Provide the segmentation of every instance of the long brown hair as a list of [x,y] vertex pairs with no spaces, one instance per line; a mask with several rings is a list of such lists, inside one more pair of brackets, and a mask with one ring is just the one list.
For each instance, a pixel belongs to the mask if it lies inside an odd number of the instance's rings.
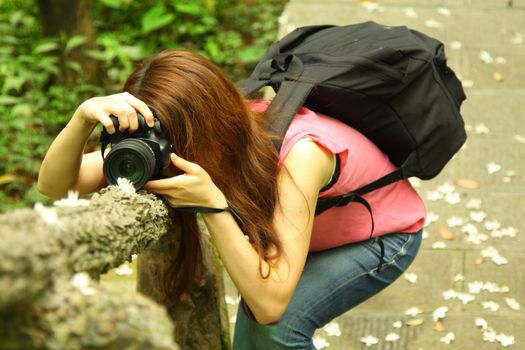
[[[199,55],[182,50],[166,50],[152,57],[132,73],[125,84],[124,89],[155,109],[163,127],[171,142],[173,151],[183,158],[198,164],[207,171],[216,185],[222,190],[230,206],[236,210],[245,223],[244,232],[263,261],[270,261],[280,255],[282,250],[272,219],[278,199],[277,182],[277,169],[278,155],[273,146],[266,130],[266,119],[264,115],[250,111],[246,102],[233,83],[218,67]],[[198,227],[194,214],[180,214],[180,223],[182,227],[180,246],[165,279],[165,291],[170,301],[193,286],[202,263]],[[261,264],[258,271],[263,275]]]

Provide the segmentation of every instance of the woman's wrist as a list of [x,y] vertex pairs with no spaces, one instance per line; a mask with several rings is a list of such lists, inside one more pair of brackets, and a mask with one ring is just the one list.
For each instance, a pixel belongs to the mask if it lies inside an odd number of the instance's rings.
[[222,209],[228,207],[228,203],[225,196],[220,189],[216,188],[216,190],[209,199],[208,203],[208,207],[213,208]]
[[97,123],[97,121],[93,121],[89,120],[85,117],[84,112],[81,107],[82,106],[79,106],[74,113],[71,119],[72,122],[91,133],[95,127]]

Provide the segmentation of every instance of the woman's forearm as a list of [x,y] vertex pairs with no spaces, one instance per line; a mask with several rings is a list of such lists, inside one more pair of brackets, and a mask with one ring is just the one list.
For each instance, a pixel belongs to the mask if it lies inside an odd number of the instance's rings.
[[39,174],[38,181],[38,188],[40,192],[49,197],[54,198],[59,198],[67,194],[67,191],[73,188],[77,181],[86,142],[94,128],[96,124],[87,121],[79,117],[78,109],[69,122],[52,143],[42,163]]
[[[280,276],[282,281],[276,276],[279,271],[273,270],[268,278],[264,278],[260,275],[259,268],[260,261],[259,256],[255,250],[244,236],[231,215],[226,212],[216,214],[203,214],[204,219],[214,243],[229,274],[239,291],[259,322],[265,324],[277,321],[286,308],[290,293],[287,289],[291,285],[290,276]],[[263,273],[267,274],[269,268],[267,263],[263,262]]]

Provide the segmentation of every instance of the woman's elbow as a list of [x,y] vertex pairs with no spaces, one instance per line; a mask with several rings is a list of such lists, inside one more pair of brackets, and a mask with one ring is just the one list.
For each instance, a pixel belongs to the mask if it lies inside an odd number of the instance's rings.
[[37,188],[40,193],[45,196],[49,198],[54,200],[62,198],[66,195],[65,194],[52,189],[54,188],[48,184],[42,179],[39,177],[37,181]]
[[266,305],[263,310],[253,314],[258,324],[269,325],[277,324],[282,317],[287,307],[287,303],[279,303],[275,302],[270,305]]

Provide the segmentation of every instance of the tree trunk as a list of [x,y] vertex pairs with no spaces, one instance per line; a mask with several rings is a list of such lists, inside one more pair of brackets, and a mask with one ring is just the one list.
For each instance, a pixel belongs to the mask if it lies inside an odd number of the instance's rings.
[[[203,236],[203,264],[205,269],[202,279],[198,282],[199,288],[190,295],[183,295],[176,305],[168,305],[168,313],[175,323],[176,341],[183,350],[226,350],[231,348],[230,340],[229,323],[227,315],[222,267],[207,234]],[[164,302],[162,291],[162,276],[168,267],[169,256],[176,248],[178,237],[181,233],[177,232],[176,234],[164,236],[139,256],[137,290],[160,303]]]
[[[92,83],[97,83],[101,81],[101,74],[99,68],[99,61],[84,55],[83,51],[89,49],[96,49],[95,30],[91,15],[91,11],[93,0],[37,0],[39,11],[42,30],[43,35],[50,37],[60,37],[65,35],[66,39],[76,35],[81,35],[87,40],[84,44],[74,49],[69,53],[59,52],[60,66],[62,73],[62,82],[70,86],[76,82],[78,76]],[[81,69],[79,73],[66,64],[71,60],[80,63]]]

